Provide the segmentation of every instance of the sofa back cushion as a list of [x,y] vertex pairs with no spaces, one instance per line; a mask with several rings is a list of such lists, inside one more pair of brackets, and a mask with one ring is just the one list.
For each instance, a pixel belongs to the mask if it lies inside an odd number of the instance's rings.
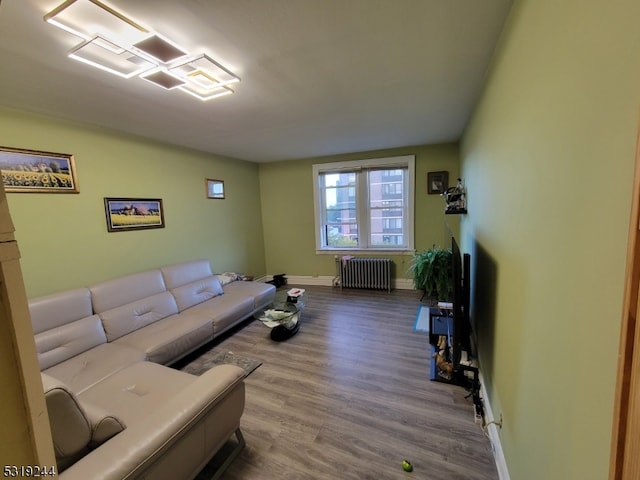
[[216,276],[210,276],[199,280],[195,281],[171,290],[171,292],[175,298],[179,309],[181,311],[217,296],[224,294],[221,285]]
[[105,311],[109,310],[167,291],[162,274],[159,270],[151,270],[121,277],[99,283],[89,287],[90,292],[93,305],[94,312],[99,314]]
[[36,334],[91,316],[94,312],[93,311],[90,291],[86,288],[80,288],[29,299],[29,308],[33,329]]
[[110,342],[150,324],[174,314],[178,313],[178,308],[175,300],[173,296],[170,292],[163,292],[108,310],[104,311],[99,314],[108,340]]
[[171,290],[176,288],[204,278],[210,277],[213,275],[209,261],[205,259],[170,265],[161,268],[162,273],[167,289]]
[[49,330],[34,334],[39,363],[41,371],[47,369],[99,345],[108,342],[100,319],[97,315],[93,315]]
[[35,337],[36,349],[41,370],[46,369],[84,352],[107,341],[99,318],[93,314],[90,292],[85,287],[34,298],[29,300],[29,309]]
[[94,310],[100,317],[109,342],[168,316],[178,312],[177,306],[173,297],[167,290],[160,270],[151,270],[109,280],[89,287]]

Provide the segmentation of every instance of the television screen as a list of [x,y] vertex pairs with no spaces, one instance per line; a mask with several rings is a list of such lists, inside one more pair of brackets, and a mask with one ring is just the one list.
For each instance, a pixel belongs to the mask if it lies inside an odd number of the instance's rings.
[[470,329],[468,313],[469,303],[469,274],[470,258],[468,254],[462,255],[454,236],[452,236],[452,261],[453,295],[454,331],[453,340],[453,366],[456,370],[460,362],[461,356],[463,350],[470,353]]

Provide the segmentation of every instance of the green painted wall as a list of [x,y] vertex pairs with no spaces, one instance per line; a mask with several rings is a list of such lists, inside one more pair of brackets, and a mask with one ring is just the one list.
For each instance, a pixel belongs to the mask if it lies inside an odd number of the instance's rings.
[[636,0],[522,0],[515,3],[485,90],[461,145],[462,169],[469,189],[469,213],[462,223],[464,249],[472,254],[474,274],[472,315],[477,329],[481,366],[495,415],[502,414],[504,425],[500,433],[511,478],[519,480],[601,480],[607,478],[630,207],[640,95],[640,3]]
[[[22,255],[22,266],[28,295],[32,297],[89,284],[125,274],[158,267],[166,264],[200,258],[209,258],[215,271],[236,271],[260,276],[265,274],[265,266],[257,164],[169,146],[101,130],[8,110],[0,110],[0,145],[21,148],[74,154],[80,194],[8,193],[8,201]],[[107,233],[103,197],[134,197],[163,198],[166,228]],[[205,178],[223,179],[225,183],[226,200],[212,200],[205,197]]]
[[[449,171],[450,184],[457,178],[459,167],[459,149],[457,144],[407,147],[388,150],[356,153],[345,155],[260,164],[260,185],[267,272],[271,274],[282,273],[305,276],[332,276],[336,273],[333,255],[315,254],[314,207],[312,165],[316,163],[326,163],[414,154],[416,159],[416,184],[415,207],[416,221],[415,234],[417,251],[429,248],[434,244],[443,245],[448,238],[445,233],[444,199],[438,195],[427,195],[427,171]],[[390,255],[396,266],[396,278],[412,278],[407,272],[411,262],[411,255]],[[457,218],[447,218],[455,231]]]

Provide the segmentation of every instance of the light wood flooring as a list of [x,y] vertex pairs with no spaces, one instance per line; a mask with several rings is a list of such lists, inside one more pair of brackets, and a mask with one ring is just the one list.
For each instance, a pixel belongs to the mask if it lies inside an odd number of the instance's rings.
[[[323,287],[305,286],[307,300],[299,333],[285,342],[273,342],[269,337],[269,330],[258,321],[248,321],[212,344],[220,352],[228,351],[260,360],[264,363],[246,379],[246,408],[240,424],[247,445],[221,478],[227,480],[422,479],[445,480],[493,480],[498,478],[489,440],[475,423],[473,406],[464,388],[429,380],[429,359],[427,334],[413,331],[420,295],[417,291],[396,290],[391,293]],[[414,465],[414,472],[405,473],[400,464],[406,458]],[[204,469],[201,478],[211,473]]]

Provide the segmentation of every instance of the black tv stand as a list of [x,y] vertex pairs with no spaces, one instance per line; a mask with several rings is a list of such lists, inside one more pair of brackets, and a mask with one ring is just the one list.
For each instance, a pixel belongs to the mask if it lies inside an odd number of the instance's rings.
[[[453,346],[449,343],[456,344],[455,335],[455,324],[452,312],[435,307],[430,307],[429,340],[431,352],[431,367],[430,376],[431,380],[447,383],[463,387],[470,393],[467,397],[472,397],[474,403],[476,415],[483,416],[483,409],[480,394],[479,368],[459,362],[461,345]],[[441,342],[445,342],[444,349]],[[455,356],[457,360],[453,361]]]

